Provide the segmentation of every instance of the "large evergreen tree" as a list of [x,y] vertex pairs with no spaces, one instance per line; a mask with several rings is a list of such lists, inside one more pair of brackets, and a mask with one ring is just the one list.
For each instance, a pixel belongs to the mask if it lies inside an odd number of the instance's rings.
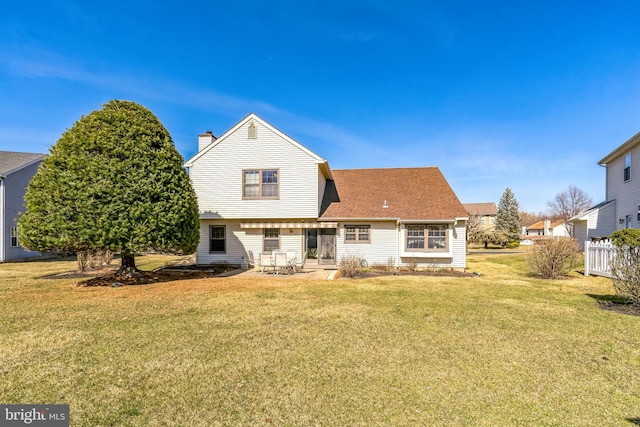
[[197,246],[199,225],[197,202],[187,174],[182,165],[183,159],[177,151],[167,130],[153,113],[141,105],[129,101],[111,100],[100,109],[80,118],[55,144],[30,183],[25,198],[26,210],[19,219],[19,237],[22,244],[29,249],[45,252],[58,252],[77,253],[83,251],[110,250],[122,254],[122,267],[135,267],[134,255],[151,250],[176,253],[192,253]]
[[500,232],[504,234],[509,242],[518,242],[520,239],[520,225],[519,205],[511,189],[510,188],[506,188],[499,202],[497,210],[495,228],[496,232]]

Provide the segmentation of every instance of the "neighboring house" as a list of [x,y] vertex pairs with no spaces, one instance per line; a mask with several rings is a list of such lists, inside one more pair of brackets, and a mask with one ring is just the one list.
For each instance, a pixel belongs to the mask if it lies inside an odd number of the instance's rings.
[[465,236],[467,213],[437,167],[416,168],[331,170],[327,161],[253,114],[250,114],[217,139],[210,131],[199,136],[199,152],[186,163],[198,201],[200,212],[200,243],[197,250],[197,264],[225,262],[236,265],[247,261],[250,250],[256,258],[259,253],[275,250],[294,250],[301,259],[306,254],[308,262],[334,269],[344,255],[355,255],[364,258],[369,264],[416,265],[420,267],[443,267],[462,268],[466,267]]
[[[598,162],[599,165],[606,167],[606,189],[605,200],[612,204],[612,208],[607,212],[609,216],[608,221],[612,222],[614,227],[611,231],[624,228],[640,228],[640,133],[638,133],[610,153]],[[609,212],[612,211],[613,217]]]
[[21,247],[18,237],[17,220],[18,214],[24,210],[24,197],[28,183],[36,172],[45,155],[41,154],[14,152],[0,151],[0,262],[36,256],[38,253],[29,251]]
[[495,203],[491,202],[485,203],[463,203],[463,205],[468,214],[477,216],[480,224],[485,231],[490,231],[495,229],[495,223],[497,212],[497,207]]
[[611,201],[607,202],[605,201],[588,209],[573,217],[569,221],[573,226],[574,237],[583,250],[585,241],[598,240],[608,237],[616,228],[615,219],[616,215],[615,210],[615,202]]
[[523,239],[532,239],[548,237],[571,237],[563,221],[559,220],[552,221],[550,220],[540,220],[528,226],[524,227]]

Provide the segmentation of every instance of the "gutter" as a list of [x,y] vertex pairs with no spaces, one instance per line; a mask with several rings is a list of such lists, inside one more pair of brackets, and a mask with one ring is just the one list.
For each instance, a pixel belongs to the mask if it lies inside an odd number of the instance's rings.
[[370,221],[400,221],[400,219],[396,217],[380,218],[362,217],[358,218],[354,217],[355,218],[332,217],[318,217],[318,222],[330,221],[331,222],[347,222]]

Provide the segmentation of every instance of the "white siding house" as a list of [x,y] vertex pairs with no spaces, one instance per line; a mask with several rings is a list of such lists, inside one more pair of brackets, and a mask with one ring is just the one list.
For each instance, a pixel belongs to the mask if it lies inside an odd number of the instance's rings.
[[0,151],[0,262],[33,257],[40,254],[29,251],[21,247],[17,234],[17,220],[19,213],[24,212],[24,196],[28,184],[40,165],[45,156],[44,154],[13,152]]
[[[197,251],[197,263],[202,264],[221,262],[240,264],[249,259],[248,251],[257,254],[268,248],[264,243],[265,237],[278,242],[281,249],[293,248],[302,256],[305,227],[320,227],[317,221],[325,184],[331,176],[327,162],[255,115],[251,114],[217,139],[210,132],[199,137],[199,152],[186,163],[198,200],[201,222],[201,239]],[[213,247],[212,239],[218,237],[225,240],[224,247]],[[302,228],[283,227],[283,224],[294,224]],[[224,236],[215,236],[211,233],[223,233]]]
[[584,241],[605,238],[618,229],[629,228],[640,228],[640,134],[639,132],[600,160],[598,164],[606,168],[606,201],[592,207],[570,219],[574,227],[574,235],[577,241],[584,247]]
[[524,233],[523,238],[528,238],[545,237],[549,238],[556,237],[570,237],[569,231],[566,225],[560,220],[550,221],[552,220],[540,220],[528,226],[524,227]]
[[252,253],[255,260],[260,253],[275,250],[293,250],[298,258],[334,269],[344,255],[356,254],[370,263],[401,265],[410,263],[422,266],[466,268],[465,228],[467,214],[437,167],[417,168],[331,170],[327,161],[252,113],[218,138],[209,132],[199,136],[199,152],[186,163],[198,201],[200,213],[200,243],[197,250],[197,264],[225,262],[238,265],[247,261]]
[[640,227],[640,133],[638,133],[600,160],[598,164],[606,167],[606,200],[615,203],[613,221],[615,229]]
[[616,230],[615,209],[615,202],[612,201],[608,202],[604,202],[592,207],[570,219],[569,222],[573,225],[574,237],[584,250],[584,242],[597,239],[607,238],[612,232]]

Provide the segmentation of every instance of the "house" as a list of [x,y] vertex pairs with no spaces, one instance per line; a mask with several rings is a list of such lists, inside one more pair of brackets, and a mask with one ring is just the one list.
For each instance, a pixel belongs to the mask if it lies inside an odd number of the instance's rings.
[[197,264],[225,262],[238,265],[247,261],[250,253],[257,254],[274,250],[293,250],[309,264],[335,269],[342,256],[355,255],[363,258],[370,264],[399,265],[408,264],[424,267],[464,268],[466,264],[465,243],[466,211],[437,167],[412,168],[332,170],[326,160],[253,114],[250,114],[218,138],[211,132],[199,135],[199,152],[185,163],[198,199],[200,214],[200,243],[197,250]]
[[640,228],[640,132],[639,132],[600,160],[598,164],[606,168],[605,197],[604,201],[571,218],[569,222],[573,224],[575,237],[582,246],[585,241],[603,239],[618,229],[627,228]]
[[562,220],[540,220],[528,226],[524,227],[523,239],[534,239],[548,237],[570,237],[570,234]]
[[480,226],[486,231],[490,231],[495,229],[495,223],[497,212],[497,207],[495,203],[491,202],[487,202],[485,203],[463,203],[463,206],[469,215],[474,215],[478,218]]
[[638,133],[597,162],[606,168],[606,189],[605,200],[613,204],[613,228],[610,232],[623,228],[640,228],[640,133]]
[[616,229],[615,220],[616,215],[615,210],[615,201],[604,201],[588,209],[573,217],[569,221],[573,227],[574,237],[583,250],[585,241],[597,240],[608,237]]
[[17,220],[18,214],[24,210],[24,196],[28,184],[46,155],[42,154],[0,151],[0,262],[31,257],[38,255],[21,247],[18,238]]

